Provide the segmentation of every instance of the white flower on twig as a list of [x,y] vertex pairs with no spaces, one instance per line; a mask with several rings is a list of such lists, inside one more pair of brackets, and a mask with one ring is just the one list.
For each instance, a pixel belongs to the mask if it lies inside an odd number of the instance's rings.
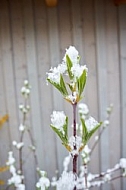
[[94,118],[90,116],[89,118],[85,120],[85,124],[87,128],[88,132],[89,132],[98,125],[98,123]]
[[53,111],[53,114],[51,116],[51,121],[53,126],[63,132],[64,132],[63,127],[66,121],[66,117],[63,111]]
[[74,46],[70,46],[67,50],[66,48],[66,52],[65,55],[63,59],[63,60],[66,64],[66,55],[68,55],[70,59],[73,64],[77,64],[78,62],[79,57],[79,53],[78,52]]
[[79,113],[83,115],[87,115],[89,112],[88,106],[87,105],[83,103],[79,103],[78,107],[79,109]]

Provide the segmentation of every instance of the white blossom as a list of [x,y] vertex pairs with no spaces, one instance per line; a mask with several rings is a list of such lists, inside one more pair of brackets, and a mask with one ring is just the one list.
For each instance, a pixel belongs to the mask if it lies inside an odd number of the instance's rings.
[[[79,149],[83,146],[82,139],[80,136],[71,136],[69,139],[69,143],[68,141],[70,148],[71,146],[71,152],[72,156],[73,156],[79,153]],[[75,146],[76,148],[77,149],[74,148]]]
[[78,94],[75,90],[73,93],[67,96],[66,95],[66,99],[72,103],[73,104],[75,104],[77,100]]
[[10,173],[14,174],[16,171],[16,167],[15,169],[14,165],[10,165],[9,169],[10,171]]
[[[17,190],[25,190],[25,186],[26,185],[22,184],[22,179],[24,179],[24,176],[17,173],[16,170],[15,165],[14,167],[15,159],[13,156],[13,152],[9,152],[8,155],[9,153],[8,158],[8,162],[6,163],[9,167],[9,170],[12,175],[10,179],[8,179],[8,185],[12,185],[13,184],[16,189]],[[16,141],[13,141],[14,144],[16,144]]]
[[105,182],[112,180],[111,179],[111,175],[110,174],[106,174],[103,179]]
[[53,177],[52,179],[51,186],[54,187],[56,186],[57,182],[57,177]]
[[70,162],[71,156],[72,155],[69,155],[65,157],[63,163],[64,171],[67,171],[68,170],[68,166]]
[[23,184],[19,184],[16,189],[17,190],[25,190],[25,185]]
[[62,74],[66,73],[67,69],[67,65],[63,62],[62,64],[59,64],[57,68],[60,74]]
[[97,181],[95,181],[91,182],[91,186],[95,187],[93,186],[95,186],[99,187],[106,182],[102,181],[104,180],[99,181],[101,180]]
[[29,107],[22,105],[24,104],[20,104],[19,107],[19,108],[22,112],[26,114],[29,110],[30,107],[28,106]]
[[73,64],[77,64],[78,62],[79,57],[79,53],[78,52],[74,46],[70,46],[67,50],[66,48],[66,52],[65,55],[63,59],[63,60],[66,64],[66,55],[68,55],[70,59]]
[[83,103],[79,103],[78,107],[79,109],[79,113],[83,115],[87,115],[89,112],[88,106],[87,105]]
[[51,116],[51,121],[53,126],[58,129],[64,133],[63,127],[66,122],[66,117],[63,111],[53,111],[53,114]]
[[13,146],[16,146],[18,144],[16,143],[18,142],[14,141],[12,142]]
[[14,186],[18,188],[18,186],[22,183],[22,179],[25,178],[23,176],[19,175],[15,172],[14,174],[13,172],[13,176],[8,180],[8,185],[14,184]]
[[26,87],[29,83],[28,80],[24,80],[24,84]]
[[28,98],[28,97],[30,93],[30,87],[28,86],[23,86],[21,89],[21,91],[22,95],[26,98]]
[[58,67],[53,67],[55,68],[51,68],[49,73],[48,71],[47,74],[48,75],[47,78],[48,79],[54,82],[55,83],[59,84],[60,82],[60,73],[58,69],[56,68]]
[[29,146],[32,151],[35,151],[36,149],[36,147],[32,145]]
[[81,66],[80,64],[74,64],[71,69],[71,71],[74,77],[75,82],[77,77],[78,79],[82,74],[84,70],[86,70],[86,74],[88,70],[86,66],[86,65]]
[[91,149],[89,149],[88,145],[85,145],[84,149],[82,151],[81,155],[85,164],[86,164],[90,161],[90,157],[89,153],[91,152]]
[[91,180],[95,179],[95,175],[91,173],[88,173],[87,181],[88,180],[89,181],[93,181]]
[[20,142],[18,143],[15,141],[12,142],[12,143],[17,149],[21,149],[24,145],[24,142]]
[[24,107],[24,105],[22,104],[21,105],[20,103],[19,108],[21,111]]
[[85,120],[85,124],[87,128],[88,132],[89,132],[98,125],[98,123],[94,118],[90,116],[89,118]]
[[121,168],[126,169],[126,158],[122,158],[121,157],[120,162],[119,164]]
[[109,120],[105,120],[103,123],[103,127],[105,128],[110,124]]
[[22,124],[20,124],[19,129],[19,131],[23,132],[25,130],[25,126]]
[[45,190],[50,186],[50,182],[48,178],[44,176],[42,176],[42,178],[41,176],[39,180],[36,184],[36,187],[42,189],[40,190]]
[[55,83],[59,84],[60,82],[60,75],[65,73],[67,69],[67,67],[65,63],[61,63],[63,64],[60,64],[56,67],[53,68],[51,67],[50,71],[46,73],[47,75],[47,79],[48,79]]
[[57,181],[56,185],[56,189],[59,190],[73,190],[76,184],[75,177],[75,175],[71,172],[68,173],[64,171],[62,174],[62,175],[58,181]]
[[13,152],[9,151],[11,152],[8,152],[8,160],[6,164],[9,166],[15,163],[15,158],[13,156]]
[[21,142],[17,143],[16,147],[18,148],[16,149],[20,149],[24,146],[24,142]]
[[95,136],[95,141],[98,141],[99,140],[99,136]]

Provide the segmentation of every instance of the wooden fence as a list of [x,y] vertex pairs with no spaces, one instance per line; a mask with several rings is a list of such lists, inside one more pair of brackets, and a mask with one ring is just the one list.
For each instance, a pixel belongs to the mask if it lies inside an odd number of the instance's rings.
[[[19,125],[22,120],[22,115],[17,106],[23,101],[20,91],[24,79],[28,79],[32,87],[30,102],[31,110],[26,124],[31,127],[37,148],[37,155],[40,168],[47,171],[50,178],[55,175],[55,170],[62,171],[62,161],[67,152],[56,137],[54,133],[50,128],[50,115],[53,110],[64,110],[70,117],[71,113],[71,107],[65,103],[61,95],[54,89],[50,85],[46,86],[46,73],[51,66],[55,66],[60,63],[65,53],[65,49],[70,45],[74,45],[78,50],[80,54],[82,64],[86,64],[89,69],[89,73],[84,101],[88,104],[91,113],[96,119],[100,120],[105,119],[106,113],[106,107],[111,103],[115,104],[111,118],[111,125],[106,130],[101,140],[100,144],[96,149],[92,156],[92,161],[90,168],[92,172],[104,171],[108,168],[112,167],[119,161],[120,157],[126,157],[126,125],[126,54],[126,5],[115,6],[112,0],[59,0],[57,7],[50,8],[46,6],[44,0],[0,0],[0,115],[9,114],[9,120],[0,131],[0,165],[4,165],[7,159],[7,151],[14,150],[15,157],[18,159],[17,151],[13,148],[12,143],[13,139],[19,141]],[[26,178],[26,190],[35,190],[34,185],[36,181],[35,164],[32,154],[28,155],[27,149],[24,149],[24,171]],[[117,180],[114,184],[116,190],[126,190],[126,180]],[[0,177],[5,180],[9,177],[9,173],[2,173]],[[30,142],[26,134],[25,139],[26,148]],[[110,185],[106,185],[105,189],[112,189]]]

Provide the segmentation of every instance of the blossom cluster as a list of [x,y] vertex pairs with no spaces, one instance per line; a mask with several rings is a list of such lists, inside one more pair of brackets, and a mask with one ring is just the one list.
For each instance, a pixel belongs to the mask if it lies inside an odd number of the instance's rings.
[[[60,63],[57,67],[51,68],[49,72],[47,72],[47,81],[51,83],[53,85],[62,93],[66,100],[73,104],[74,104],[80,100],[82,92],[83,92],[86,80],[88,70],[86,66],[87,65],[81,65],[79,64],[80,58],[79,54],[75,47],[74,46],[70,46],[67,50],[66,48],[66,52],[61,64]],[[71,92],[72,93],[68,93],[68,89],[67,88],[63,77],[64,75],[69,77],[67,78],[71,79],[66,83],[68,83],[69,89]]]
[[60,74],[65,74],[67,75],[68,68],[67,67],[67,56],[68,56],[70,60],[73,65],[72,64],[71,70],[70,70],[74,78],[74,80],[75,82],[77,77],[78,79],[82,74],[84,70],[88,71],[87,67],[86,66],[86,65],[81,66],[79,63],[79,54],[77,50],[76,50],[74,46],[70,46],[66,51],[65,55],[61,64],[60,64],[56,67],[50,69],[50,72],[47,73],[48,77],[46,77],[54,82],[59,84],[60,82]]
[[13,152],[9,152],[8,155],[8,160],[6,164],[7,164],[8,167],[9,165],[9,170],[11,174],[12,175],[10,179],[8,179],[8,185],[15,185],[13,186],[17,189],[15,190],[25,190],[25,186],[22,181],[24,178],[23,174],[22,176],[20,171],[16,171],[16,169],[14,165],[15,163],[15,158],[13,156]]
[[39,190],[45,190],[50,186],[50,182],[46,175],[47,175],[45,171],[43,171],[38,168],[37,169],[37,170],[40,176],[39,180],[36,184],[36,188]]

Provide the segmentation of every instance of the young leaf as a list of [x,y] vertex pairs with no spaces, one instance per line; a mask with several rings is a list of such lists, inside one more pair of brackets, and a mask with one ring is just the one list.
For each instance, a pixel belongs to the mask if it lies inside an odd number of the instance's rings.
[[65,133],[64,138],[67,144],[68,142],[68,117],[66,117],[66,122],[64,126],[63,127]]
[[84,70],[81,76],[78,78],[77,83],[78,88],[79,96],[80,97],[84,89],[86,82],[86,77],[87,79],[86,74],[87,76],[86,70]]
[[52,125],[51,126],[54,131],[59,137],[64,145],[66,145],[68,141],[68,139],[67,139],[65,135],[64,137],[64,135],[60,130],[56,128]]
[[56,88],[60,91],[63,96],[65,95],[63,90],[60,85],[54,82],[49,79],[46,80],[49,82]]
[[64,80],[61,74],[60,76],[60,86],[62,90],[63,94],[63,95],[67,96],[68,94]]
[[73,92],[74,92],[76,88],[75,84],[73,87],[73,85],[68,83],[67,85],[68,85],[72,93]]
[[102,124],[102,122],[99,122],[101,123],[97,123],[99,124],[95,126],[88,134],[88,141],[92,136],[99,128]]
[[87,142],[88,131],[87,130],[84,119],[82,118],[81,117],[82,129],[82,140],[84,144],[84,146]]
[[68,55],[66,55],[66,60],[67,68],[70,80],[71,79],[72,80],[73,79],[73,75],[71,71],[71,68],[73,64],[72,63]]

